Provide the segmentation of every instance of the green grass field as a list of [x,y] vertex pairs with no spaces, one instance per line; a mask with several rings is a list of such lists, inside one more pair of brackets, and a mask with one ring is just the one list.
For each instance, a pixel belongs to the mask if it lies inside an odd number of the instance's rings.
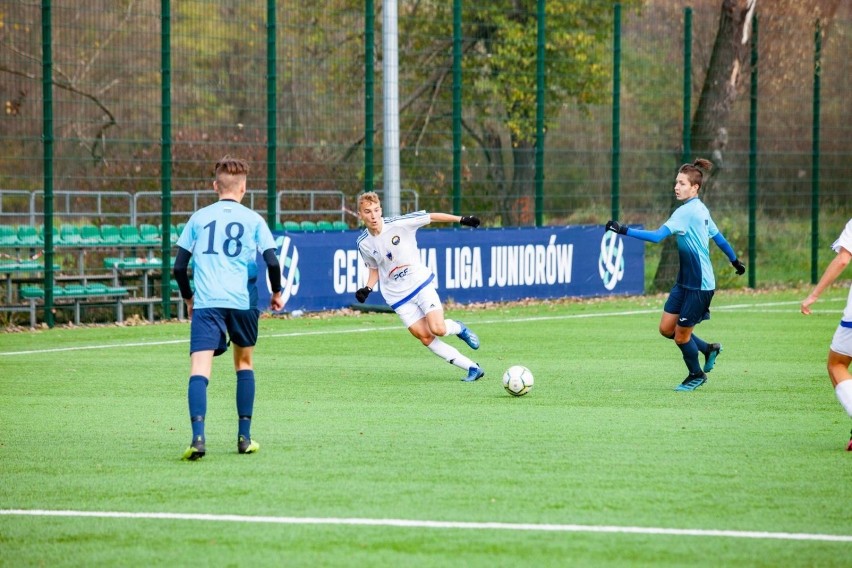
[[[805,290],[717,293],[712,319],[696,328],[702,338],[725,346],[708,383],[692,394],[672,391],[686,374],[678,349],[656,332],[664,296],[453,309],[447,312],[479,333],[483,346],[474,356],[488,374],[472,385],[458,380],[464,374],[421,347],[391,314],[263,319],[256,355],[257,392],[252,433],[263,449],[256,455],[237,455],[233,370],[229,355],[217,359],[208,392],[207,457],[194,463],[179,460],[190,438],[186,399],[189,324],[177,323],[124,327],[66,328],[0,335],[0,566],[284,565],[289,566],[685,566],[848,566],[852,560],[852,455],[844,450],[852,424],[837,402],[825,372],[825,355],[845,301],[846,289],[836,285],[806,318],[797,311]],[[501,371],[516,362],[532,369],[537,382],[526,397],[512,398],[501,389]],[[465,352],[470,352],[457,338],[447,338]]]

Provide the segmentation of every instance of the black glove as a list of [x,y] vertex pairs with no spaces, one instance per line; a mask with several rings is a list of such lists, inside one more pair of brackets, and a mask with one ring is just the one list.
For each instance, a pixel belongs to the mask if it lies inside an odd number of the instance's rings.
[[475,216],[462,216],[460,222],[461,225],[468,226],[475,228],[479,226],[481,222],[479,218]]
[[611,231],[615,232],[619,234],[626,235],[627,233],[627,227],[619,224],[618,222],[612,220],[608,220],[605,227],[606,231]]
[[368,286],[366,286],[356,291],[355,295],[356,299],[359,303],[364,303],[367,298],[373,289]]
[[737,275],[741,275],[745,273],[746,269],[745,265],[741,263],[738,259],[734,259],[731,263],[735,270]]

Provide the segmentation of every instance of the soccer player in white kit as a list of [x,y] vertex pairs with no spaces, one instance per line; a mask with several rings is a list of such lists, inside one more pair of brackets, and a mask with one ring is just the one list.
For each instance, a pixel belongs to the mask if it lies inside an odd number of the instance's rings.
[[[828,354],[827,367],[828,373],[834,387],[836,395],[840,403],[850,417],[852,417],[852,376],[849,369],[852,358],[852,287],[850,287],[847,303],[838,326],[834,334]],[[830,286],[849,264],[852,259],[852,219],[849,219],[839,238],[831,245],[837,255],[827,267],[815,288],[803,301],[801,305],[801,312],[806,315],[811,313],[810,306],[815,303],[823,291]],[[846,449],[852,452],[852,439],[851,437]]]
[[439,338],[455,334],[474,350],[479,348],[479,338],[461,322],[445,319],[442,305],[437,291],[434,273],[422,262],[416,239],[416,230],[432,222],[455,222],[475,228],[481,223],[475,216],[462,216],[422,211],[384,219],[379,196],[374,192],[365,192],[358,199],[358,213],[366,228],[356,240],[359,252],[369,270],[366,285],[358,290],[355,295],[358,302],[363,303],[376,285],[381,282],[381,291],[387,303],[394,309],[413,336],[436,355],[465,371],[464,381],[475,381],[484,376],[484,370],[476,363]]

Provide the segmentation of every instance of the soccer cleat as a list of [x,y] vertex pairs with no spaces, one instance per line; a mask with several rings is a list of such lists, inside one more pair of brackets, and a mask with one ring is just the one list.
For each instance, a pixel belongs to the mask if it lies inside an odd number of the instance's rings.
[[707,379],[705,372],[698,372],[700,373],[691,374],[679,385],[673,390],[677,391],[693,391],[705,383]]
[[240,435],[238,439],[238,452],[241,454],[246,454],[258,452],[260,447],[258,443],[244,436]]
[[705,355],[705,363],[703,369],[705,373],[712,371],[714,367],[716,359],[722,350],[722,345],[718,343],[713,343],[708,345],[708,351]]
[[478,366],[474,366],[469,369],[467,376],[461,380],[467,382],[472,382],[477,380],[484,376],[485,372],[482,368]]
[[206,451],[204,439],[201,436],[197,436],[183,454],[182,459],[185,460],[194,461],[204,457]]
[[462,330],[457,336],[468,344],[471,348],[475,350],[479,348],[480,342],[478,336],[474,333],[462,323],[458,322],[461,326]]
[[851,437],[849,442],[847,445],[846,450],[848,451],[852,451],[852,437]]

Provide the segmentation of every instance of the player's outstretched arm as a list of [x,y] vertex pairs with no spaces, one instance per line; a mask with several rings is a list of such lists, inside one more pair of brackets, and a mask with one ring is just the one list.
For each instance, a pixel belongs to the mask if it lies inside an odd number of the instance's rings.
[[823,291],[834,283],[834,282],[849,264],[852,259],[852,252],[842,247],[837,255],[826,268],[820,280],[812,292],[803,301],[801,305],[801,312],[806,315],[811,314],[810,306],[817,301]]
[[430,222],[441,222],[458,223],[464,226],[469,226],[473,228],[478,227],[481,223],[480,219],[475,216],[461,216],[448,214],[446,213],[434,212],[430,214]]
[[658,243],[667,237],[671,235],[671,231],[667,226],[663,225],[655,231],[642,230],[634,228],[630,228],[615,221],[611,220],[607,222],[605,227],[607,231],[612,231],[627,236],[633,237],[647,242]]
[[731,245],[725,238],[721,232],[719,232],[711,238],[728,258],[735,270],[737,275],[743,275],[746,269],[745,266],[737,257]]

